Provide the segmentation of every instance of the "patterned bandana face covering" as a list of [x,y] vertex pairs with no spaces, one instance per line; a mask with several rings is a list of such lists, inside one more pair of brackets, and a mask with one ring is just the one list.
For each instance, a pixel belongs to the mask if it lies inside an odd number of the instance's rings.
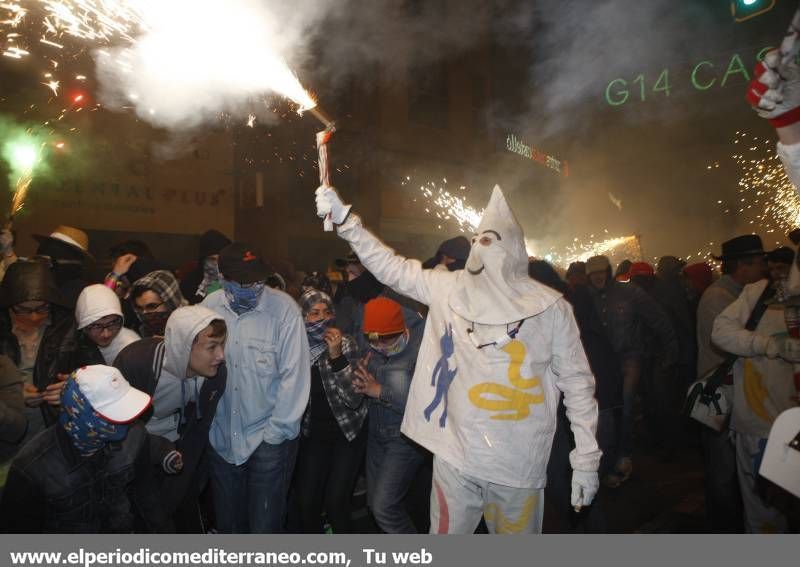
[[233,311],[240,315],[246,312],[253,310],[258,304],[259,299],[264,289],[264,282],[255,283],[250,287],[245,288],[233,281],[227,280],[223,280],[223,288],[229,305]]
[[333,324],[334,320],[330,318],[321,320],[314,322],[305,322],[305,325],[310,348],[312,366],[327,349],[327,344],[323,338],[325,333]]
[[404,351],[408,344],[409,340],[409,332],[406,330],[403,334],[398,337],[394,342],[387,345],[376,344],[370,341],[370,347],[383,356],[390,357],[398,354]]
[[130,427],[126,424],[113,424],[99,416],[94,410],[88,400],[81,392],[74,374],[68,379],[61,396],[62,411],[59,416],[59,422],[71,439],[73,444],[82,456],[88,457],[103,449],[108,443],[123,440],[126,436]]

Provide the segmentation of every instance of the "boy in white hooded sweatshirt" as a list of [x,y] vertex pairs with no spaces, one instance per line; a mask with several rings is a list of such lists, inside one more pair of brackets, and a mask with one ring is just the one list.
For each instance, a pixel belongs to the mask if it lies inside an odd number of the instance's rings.
[[495,188],[472,243],[465,270],[454,272],[423,270],[419,261],[402,258],[367,231],[331,187],[317,189],[317,213],[323,217],[330,214],[339,236],[348,241],[366,268],[385,284],[430,307],[420,351],[400,431],[435,454],[431,500],[431,533],[472,533],[483,515],[491,533],[541,533],[547,463],[555,430],[558,399],[562,392],[577,447],[569,454],[573,469],[572,506],[589,506],[599,486],[597,471],[601,454],[595,438],[598,410],[594,394],[594,382],[570,306],[559,294],[528,277],[524,236],[499,187]]
[[102,363],[106,365],[112,365],[118,353],[126,346],[140,339],[137,333],[123,326],[124,320],[121,305],[118,297],[111,289],[101,284],[89,285],[81,291],[76,304],[75,313],[78,329],[88,341],[96,346],[101,354],[103,359]]

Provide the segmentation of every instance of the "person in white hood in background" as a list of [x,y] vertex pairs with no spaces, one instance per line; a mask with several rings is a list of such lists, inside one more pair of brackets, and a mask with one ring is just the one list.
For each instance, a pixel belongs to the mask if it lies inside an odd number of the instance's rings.
[[400,257],[363,227],[360,219],[345,206],[334,189],[325,186],[317,189],[317,213],[323,217],[330,214],[340,236],[348,242],[367,269],[386,285],[430,307],[401,430],[406,435],[435,454],[431,500],[431,532],[436,533],[472,533],[483,515],[492,533],[541,533],[547,463],[556,426],[556,409],[562,392],[577,446],[570,455],[572,469],[572,506],[589,506],[599,486],[597,471],[601,454],[595,437],[598,415],[594,379],[581,344],[579,332],[570,306],[558,293],[527,277],[528,260],[523,233],[499,187],[495,188],[472,243],[464,271],[423,270],[420,262]]
[[101,284],[97,284],[84,287],[78,298],[75,310],[75,315],[78,329],[90,343],[96,345],[104,360],[96,362],[111,366],[118,353],[126,346],[140,339],[137,333],[123,326],[124,320],[121,305],[118,297],[112,290]]

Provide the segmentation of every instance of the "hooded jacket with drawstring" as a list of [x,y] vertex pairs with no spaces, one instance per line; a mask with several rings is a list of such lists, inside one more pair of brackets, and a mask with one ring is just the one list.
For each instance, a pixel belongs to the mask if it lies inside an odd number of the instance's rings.
[[225,390],[227,375],[225,364],[220,365],[214,378],[186,377],[193,342],[196,336],[214,320],[221,317],[203,306],[187,306],[176,310],[169,318],[164,338],[154,337],[138,341],[124,348],[117,357],[114,366],[119,369],[133,387],[152,395],[152,411],[143,416],[148,431],[173,441],[183,457],[183,472],[178,475],[165,477],[162,487],[162,496],[168,509],[173,511],[192,487],[194,475],[208,442],[208,434],[218,402]]
[[[83,289],[77,300],[75,311],[78,331],[82,331],[88,326],[109,315],[116,315],[124,319],[120,302],[114,291],[102,284],[94,284]],[[133,331],[123,326],[109,345],[104,347],[96,345],[82,332],[81,342],[85,348],[96,348],[102,357],[101,364],[112,365],[116,357],[123,348],[140,339],[139,335]]]
[[[601,454],[595,438],[598,413],[594,380],[583,349],[570,305],[556,292],[529,278],[523,232],[497,186],[478,228],[478,235],[493,239],[487,247],[478,240],[473,245],[464,271],[423,270],[420,262],[400,257],[363,227],[360,219],[352,212],[337,229],[340,236],[348,241],[366,268],[385,284],[430,307],[402,424],[402,432],[466,475],[514,488],[543,488],[546,483],[546,469],[556,425],[555,414],[562,391],[577,446],[569,456],[573,470],[596,472]],[[515,335],[505,346],[496,347],[492,343],[510,336]]]

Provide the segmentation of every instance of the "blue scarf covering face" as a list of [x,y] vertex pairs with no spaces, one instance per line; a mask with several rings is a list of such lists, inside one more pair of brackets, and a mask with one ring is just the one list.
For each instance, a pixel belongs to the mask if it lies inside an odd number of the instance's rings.
[[327,344],[324,340],[324,334],[333,324],[333,318],[329,318],[313,322],[305,322],[305,324],[310,350],[312,366],[327,349]]
[[252,310],[257,306],[265,284],[260,282],[246,288],[242,287],[239,283],[229,280],[223,280],[223,288],[229,305],[234,312],[239,315]]
[[88,457],[103,449],[108,443],[125,439],[129,428],[128,424],[117,424],[111,423],[99,416],[94,410],[86,397],[82,394],[74,374],[68,379],[61,396],[62,411],[59,415],[59,422],[71,439],[73,444],[82,456]]

